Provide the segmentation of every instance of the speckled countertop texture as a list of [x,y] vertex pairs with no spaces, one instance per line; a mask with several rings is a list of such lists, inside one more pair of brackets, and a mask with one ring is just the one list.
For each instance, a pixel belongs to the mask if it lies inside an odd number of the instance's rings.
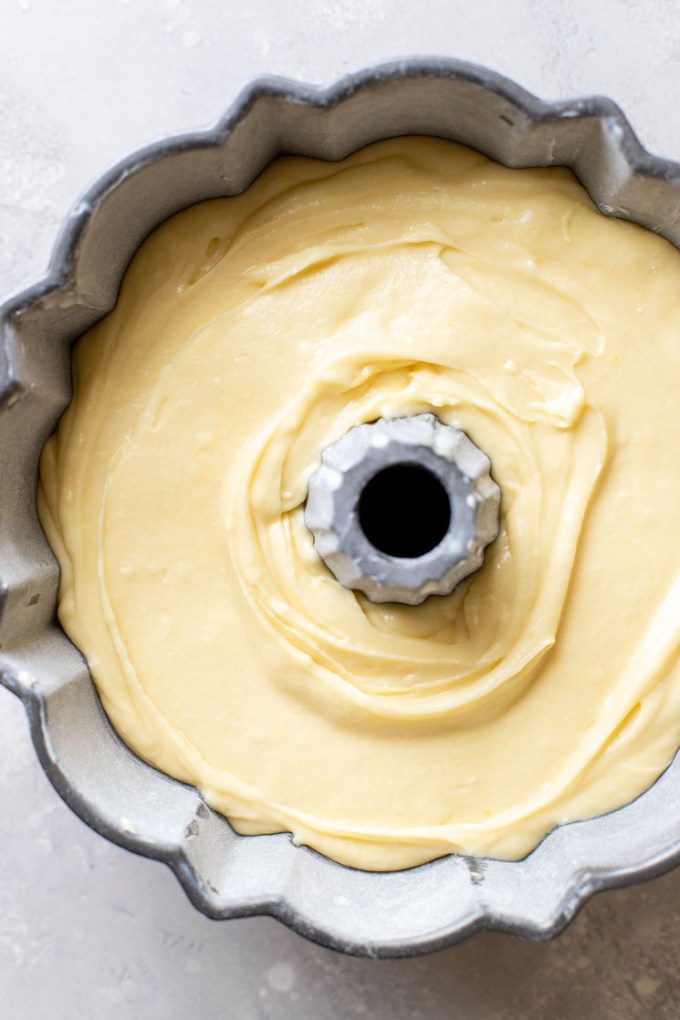
[[[196,913],[167,869],[114,847],[85,827],[62,803],[44,777],[31,748],[22,707],[0,688],[0,1020],[162,1020],[343,1020],[360,1017],[400,1020],[619,1020],[680,1018],[680,869],[642,886],[602,894],[590,902],[561,937],[549,944],[532,944],[499,934],[485,934],[427,958],[381,962],[348,958],[312,945],[268,917],[216,924]],[[276,73],[322,83],[363,65],[404,54],[444,54],[487,64],[547,99],[597,92],[617,99],[648,149],[680,160],[680,8],[671,0],[380,0],[27,0],[0,0],[0,298],[30,283],[43,272],[60,222],[85,186],[129,151],[162,136],[202,126],[215,119],[244,83],[260,73]]]

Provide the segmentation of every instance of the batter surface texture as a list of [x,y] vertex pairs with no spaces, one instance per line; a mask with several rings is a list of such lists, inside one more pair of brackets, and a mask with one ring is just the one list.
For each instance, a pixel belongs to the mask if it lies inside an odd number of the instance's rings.
[[[41,457],[40,518],[62,567],[59,619],[88,662],[106,711],[124,741],[158,768],[193,785],[244,834],[284,831],[340,862],[366,869],[398,869],[454,851],[505,858],[523,857],[557,822],[600,814],[634,799],[664,770],[680,742],[680,473],[675,462],[680,384],[680,255],[669,243],[638,226],[602,217],[568,170],[509,170],[470,150],[438,139],[414,138],[377,143],[336,164],[301,158],[279,158],[243,195],[199,204],[164,223],[142,246],[125,276],[116,308],[75,346],[73,400]],[[425,412],[462,429],[489,455],[502,496],[500,537],[487,549],[485,565],[447,597],[432,597],[420,606],[375,605],[339,585],[315,553],[303,517],[308,482],[323,450],[358,423]]]

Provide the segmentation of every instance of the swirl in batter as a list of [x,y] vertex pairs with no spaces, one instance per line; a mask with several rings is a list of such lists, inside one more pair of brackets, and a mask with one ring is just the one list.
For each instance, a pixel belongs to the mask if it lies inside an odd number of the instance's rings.
[[[142,758],[191,784],[243,834],[284,831],[340,862],[366,869],[397,870],[455,851],[506,858],[523,857],[557,822],[600,814],[634,799],[665,769],[680,742],[680,548],[680,474],[673,464],[680,386],[680,255],[668,242],[634,225],[602,217],[568,170],[511,170],[450,142],[415,137],[377,143],[336,164],[301,158],[280,158],[241,196],[202,203],[165,222],[143,245],[127,272],[116,308],[78,343],[74,356],[74,397],[42,457],[41,520],[62,567],[59,614],[65,629],[86,656],[107,713],[123,738]],[[501,531],[480,569],[449,595],[417,606],[375,605],[339,585],[315,553],[302,517],[308,482],[324,449],[358,423],[424,412],[462,429],[489,455],[502,495]]]

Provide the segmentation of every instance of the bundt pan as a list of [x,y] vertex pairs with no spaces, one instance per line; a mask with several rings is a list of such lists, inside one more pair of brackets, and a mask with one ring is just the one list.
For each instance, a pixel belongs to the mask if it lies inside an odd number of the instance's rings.
[[269,913],[311,939],[346,952],[370,956],[410,955],[439,948],[482,929],[498,929],[535,939],[554,937],[593,891],[653,876],[680,859],[680,762],[678,757],[651,789],[628,806],[602,817],[555,828],[524,861],[506,862],[453,855],[407,871],[371,874],[343,867],[306,848],[294,846],[289,835],[241,837],[203,803],[197,791],[168,778],[137,758],[113,732],[101,707],[85,663],[55,620],[59,569],[37,520],[36,495],[39,452],[71,397],[70,345],[113,306],[124,270],[145,236],[165,218],[197,201],[242,192],[278,153],[299,153],[335,161],[374,140],[405,134],[436,135],[464,143],[511,167],[565,165],[573,169],[602,212],[644,224],[680,246],[680,165],[650,156],[640,145],[618,107],[603,97],[546,104],[494,73],[452,60],[418,58],[370,68],[323,89],[279,79],[262,79],[249,86],[214,128],[159,143],[133,155],[97,183],[74,208],[65,225],[45,278],[0,309],[0,680],[24,701],[36,750],[49,779],[69,806],[96,831],[122,846],[170,865],[196,908],[216,920]]

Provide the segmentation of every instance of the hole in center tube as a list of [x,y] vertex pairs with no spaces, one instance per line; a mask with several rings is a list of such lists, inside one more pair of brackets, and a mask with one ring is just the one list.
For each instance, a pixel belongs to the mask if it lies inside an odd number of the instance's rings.
[[399,463],[385,468],[374,475],[366,484],[360,496],[358,509],[360,526],[369,542],[380,552],[398,558],[419,558],[434,549],[446,535],[451,521],[451,506],[446,490],[436,475],[427,469],[415,464]]

